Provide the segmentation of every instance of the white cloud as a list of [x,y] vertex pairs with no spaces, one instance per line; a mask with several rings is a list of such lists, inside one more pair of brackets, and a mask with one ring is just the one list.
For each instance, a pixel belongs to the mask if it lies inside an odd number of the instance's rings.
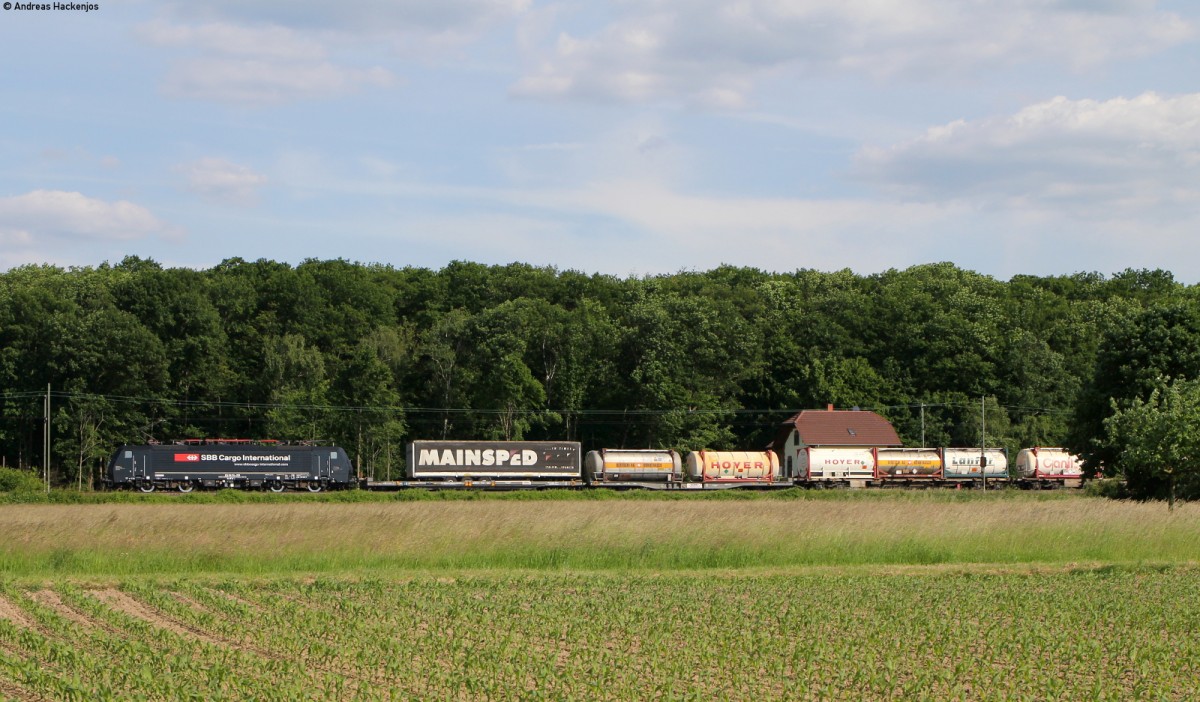
[[23,195],[0,198],[0,244],[7,258],[16,250],[34,247],[49,251],[57,246],[101,242],[127,242],[153,236],[173,238],[183,235],[182,230],[159,219],[144,207],[125,200],[111,202],[88,197],[78,192],[50,190],[36,190]]
[[402,57],[437,55],[479,39],[484,32],[527,11],[532,0],[363,0],[340,2],[308,0],[218,0],[214,2],[166,5],[171,20],[160,18],[137,26],[134,34],[143,42],[184,54],[166,62],[168,66],[162,85],[164,93],[172,97],[253,106],[275,105],[297,101],[329,99],[371,88],[388,88],[400,82],[388,67],[363,62],[363,56],[385,53],[382,63]]
[[299,29],[351,31],[357,33],[390,33],[419,30],[425,32],[466,32],[525,11],[531,4],[531,0],[348,0],[341,2],[329,2],[325,0],[210,0],[204,3],[180,6],[177,11],[196,16],[213,16],[254,23],[267,21]]
[[700,169],[695,150],[675,139],[670,124],[656,115],[642,114],[614,122],[586,141],[540,143],[498,148],[492,154],[493,167],[510,185],[524,187],[550,187],[559,188],[597,182],[609,182],[631,178],[664,182],[682,182],[693,178]]
[[[955,213],[955,208],[935,205],[876,202],[855,199],[835,200],[809,200],[801,198],[692,194],[662,183],[632,179],[595,184],[570,191],[546,194],[544,205],[613,218],[640,233],[635,242],[641,259],[651,258],[661,261],[659,270],[677,270],[682,267],[711,267],[722,262],[778,270],[806,267],[840,268],[851,263],[858,269],[886,267],[895,250],[879,243],[892,237],[905,237],[913,248],[932,234],[930,230]],[[604,253],[611,266],[628,256],[628,242],[621,242]]]
[[250,26],[219,22],[196,25],[180,25],[157,20],[139,26],[135,32],[144,42],[191,53],[190,57],[171,61],[162,82],[163,92],[172,97],[254,106],[273,105],[296,101],[326,99],[356,92],[365,87],[390,87],[397,82],[394,74],[380,66],[365,68],[339,64],[328,59],[326,47],[311,34],[276,25]]
[[397,82],[391,72],[379,67],[360,69],[340,66],[327,62],[287,62],[252,59],[208,58],[182,61],[171,68],[164,79],[164,92],[173,97],[206,100],[254,106],[270,105],[301,100],[317,100],[355,92],[363,87],[388,87]]
[[190,190],[212,201],[242,206],[257,204],[258,190],[269,181],[266,176],[255,172],[249,168],[223,159],[210,157],[176,166],[175,170],[185,176]]
[[850,268],[863,274],[943,260],[1001,277],[1018,274],[1053,275],[1090,270],[1111,272],[1129,268],[1171,268],[1181,279],[1196,280],[1200,273],[1193,240],[1200,216],[1150,226],[1142,219],[1117,217],[1089,222],[1062,211],[1019,209],[979,210],[964,202],[906,203],[866,199],[831,200],[700,195],[657,183],[629,179],[561,190],[507,191],[402,186],[383,196],[408,198],[416,211],[442,200],[446,207],[407,216],[378,236],[395,242],[394,254],[407,258],[415,249],[430,252],[429,266],[468,254],[474,260],[498,263],[516,260],[623,275],[709,269],[723,263],[775,271]]
[[[802,199],[704,196],[689,194],[652,182],[624,180],[562,190],[464,192],[434,188],[399,189],[397,193],[427,205],[445,197],[448,208],[404,215],[376,236],[397,242],[410,256],[412,250],[430,251],[430,261],[448,260],[470,252],[471,259],[498,262],[514,260],[623,275],[671,272],[689,268],[706,269],[725,263],[771,270],[792,270],[804,267],[835,269],[850,266],[865,272],[920,262],[927,251],[936,249],[941,225],[956,213],[953,208],[916,204],[886,204],[863,201],[807,201]],[[902,238],[909,244],[902,253],[879,240]]]
[[527,12],[532,0],[347,0],[343,2],[327,2],[322,0],[214,0],[206,3],[184,3],[168,6],[167,10],[181,21],[200,24],[190,28],[155,23],[146,30],[162,29],[160,40],[173,41],[179,33],[188,41],[202,40],[213,48],[227,49],[246,44],[246,39],[264,38],[268,46],[294,47],[317,40],[326,47],[338,45],[354,51],[378,42],[399,56],[431,56],[457,49],[480,38],[488,31]]
[[530,34],[553,32],[541,15],[526,26],[521,44],[531,48],[529,70],[511,89],[516,95],[627,101],[664,99],[735,108],[746,105],[755,81],[780,70],[806,75],[849,73],[884,78],[901,75],[930,78],[971,71],[983,66],[1009,65],[1041,60],[1080,69],[1125,57],[1148,54],[1193,38],[1196,28],[1173,13],[1157,10],[1153,1],[1112,2],[1096,7],[1088,3],[1003,0],[962,4],[956,0],[817,0],[795,4],[773,0],[633,0],[622,4],[620,17],[590,35],[578,36],[563,31],[538,41]]
[[1147,93],[1131,99],[1072,100],[1062,97],[1027,107],[1013,115],[970,122],[958,121],[929,129],[923,136],[888,148],[866,148],[857,155],[855,166],[858,176],[902,196],[924,200],[962,200],[984,205],[1068,211],[1081,218],[1110,217],[1118,211],[1152,220],[1200,209],[1200,93],[1170,97]]
[[158,46],[196,48],[221,54],[289,59],[311,60],[323,57],[326,51],[320,43],[288,28],[272,25],[261,27],[242,26],[223,22],[216,22],[192,26],[169,23],[161,19],[139,25],[135,31],[141,39]]
[[588,242],[580,238],[573,223],[552,217],[494,212],[430,213],[406,214],[387,225],[387,232],[381,238],[406,240],[414,248],[433,252],[432,259],[444,261],[462,257],[467,250],[473,260],[521,261],[538,264],[570,266],[571,260]]

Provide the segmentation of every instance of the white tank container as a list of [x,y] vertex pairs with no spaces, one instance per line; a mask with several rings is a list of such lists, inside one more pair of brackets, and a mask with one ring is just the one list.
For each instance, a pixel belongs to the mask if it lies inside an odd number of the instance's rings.
[[[980,464],[981,452],[980,448],[943,448],[943,455],[944,466],[943,471],[944,478],[948,480],[957,479],[979,479],[981,475]],[[986,460],[985,473],[987,479],[1004,479],[1008,477],[1008,464],[1007,457],[1003,449],[995,448],[984,449],[983,455]]]
[[774,451],[757,452],[705,451],[689,452],[685,458],[687,474],[690,479],[706,482],[740,482],[749,483],[774,482],[779,474],[779,460]]
[[1083,475],[1083,470],[1080,460],[1063,448],[1054,448],[1036,447],[1021,450],[1018,454],[1016,466],[1018,475],[1023,478],[1038,479],[1081,479]]
[[798,480],[820,481],[825,480],[872,480],[875,476],[875,452],[872,448],[852,447],[803,447],[796,453],[797,463],[795,475]]
[[588,480],[594,483],[613,482],[665,482],[682,479],[682,461],[680,455],[672,450],[642,449],[603,449],[589,452],[585,458],[584,469]]

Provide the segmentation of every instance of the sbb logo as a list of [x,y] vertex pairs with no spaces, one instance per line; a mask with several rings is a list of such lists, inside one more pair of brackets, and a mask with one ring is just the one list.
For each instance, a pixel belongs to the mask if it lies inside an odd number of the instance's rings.
[[174,462],[200,462],[200,455],[196,453],[182,453],[180,454],[174,454]]

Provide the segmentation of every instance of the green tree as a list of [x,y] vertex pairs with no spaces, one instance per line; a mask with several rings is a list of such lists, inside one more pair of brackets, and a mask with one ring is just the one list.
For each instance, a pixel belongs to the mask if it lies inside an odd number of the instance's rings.
[[450,437],[456,426],[455,419],[460,415],[452,414],[451,410],[467,408],[469,404],[469,394],[479,370],[466,363],[469,351],[475,342],[470,314],[463,309],[454,309],[427,323],[419,339],[418,366],[423,381],[418,388],[419,396],[423,398],[422,406],[441,409],[440,417],[425,419],[433,436],[444,439]]
[[1200,494],[1200,380],[1167,380],[1160,378],[1147,399],[1136,398],[1125,408],[1113,403],[1113,414],[1104,421],[1108,442],[1113,450],[1117,467],[1125,477],[1130,494],[1141,497],[1156,497],[1166,493],[1170,510],[1174,508],[1177,494],[1182,490],[1184,497],[1190,498]]
[[113,295],[118,308],[132,315],[158,338],[164,347],[169,366],[170,384],[168,391],[171,400],[168,429],[178,435],[209,436],[223,434],[233,416],[224,416],[226,394],[232,378],[227,356],[228,343],[219,313],[209,297],[209,282],[206,274],[188,269],[162,269],[139,260],[135,265],[126,267],[127,275],[113,286]]
[[558,306],[540,306],[527,348],[528,366],[543,385],[547,410],[561,422],[561,430],[550,434],[548,438],[576,439],[583,411],[589,402],[601,398],[603,389],[615,385],[614,364],[617,350],[612,341],[620,335],[607,311],[598,303],[590,299],[583,299],[570,309]]
[[[334,439],[354,454],[357,467],[361,470],[365,461],[369,467],[375,468],[374,459],[381,455],[392,456],[391,446],[400,444],[406,431],[404,413],[388,367],[378,356],[369,343],[363,342],[354,348],[341,362],[332,380],[329,392],[330,401],[336,408],[330,423],[334,433]],[[390,466],[385,466],[385,470],[390,471]]]
[[478,370],[470,394],[471,408],[488,412],[487,420],[477,422],[476,431],[485,438],[521,440],[534,425],[560,419],[543,413],[546,397],[545,388],[534,375],[526,361],[531,346],[537,346],[546,338],[537,332],[542,325],[539,312],[545,312],[544,303],[535,304],[523,299],[500,304],[477,315],[472,321],[472,335],[477,341],[469,347],[469,364]]
[[1146,401],[1152,391],[1158,388],[1163,377],[1182,379],[1200,378],[1200,304],[1172,303],[1150,307],[1127,315],[1109,328],[1098,351],[1093,373],[1080,393],[1073,418],[1068,445],[1083,458],[1089,470],[1101,469],[1114,474],[1120,447],[1112,442],[1103,422],[1118,410],[1129,408],[1138,400]]
[[635,421],[622,424],[617,446],[665,446],[683,449],[728,448],[736,442],[732,425],[735,410],[741,408],[741,382],[761,372],[761,344],[758,330],[747,323],[730,303],[704,296],[680,296],[665,290],[658,280],[636,282],[619,318],[624,330],[617,364],[624,383],[608,400],[617,408],[631,411]]
[[289,334],[281,337],[270,337],[264,345],[264,377],[268,391],[266,399],[270,406],[266,414],[266,430],[268,435],[283,440],[316,440],[329,438],[328,415],[327,409],[329,384],[326,372],[324,356],[316,348],[309,346],[302,336]]

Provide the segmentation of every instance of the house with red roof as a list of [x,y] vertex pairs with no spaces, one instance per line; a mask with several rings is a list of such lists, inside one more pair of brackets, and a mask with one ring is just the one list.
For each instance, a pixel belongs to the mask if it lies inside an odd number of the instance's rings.
[[902,442],[894,428],[888,420],[875,412],[860,410],[835,410],[831,404],[826,410],[803,410],[781,424],[772,447],[780,458],[784,475],[793,475],[792,468],[798,454],[809,447],[860,447],[866,449],[881,447],[901,447]]

